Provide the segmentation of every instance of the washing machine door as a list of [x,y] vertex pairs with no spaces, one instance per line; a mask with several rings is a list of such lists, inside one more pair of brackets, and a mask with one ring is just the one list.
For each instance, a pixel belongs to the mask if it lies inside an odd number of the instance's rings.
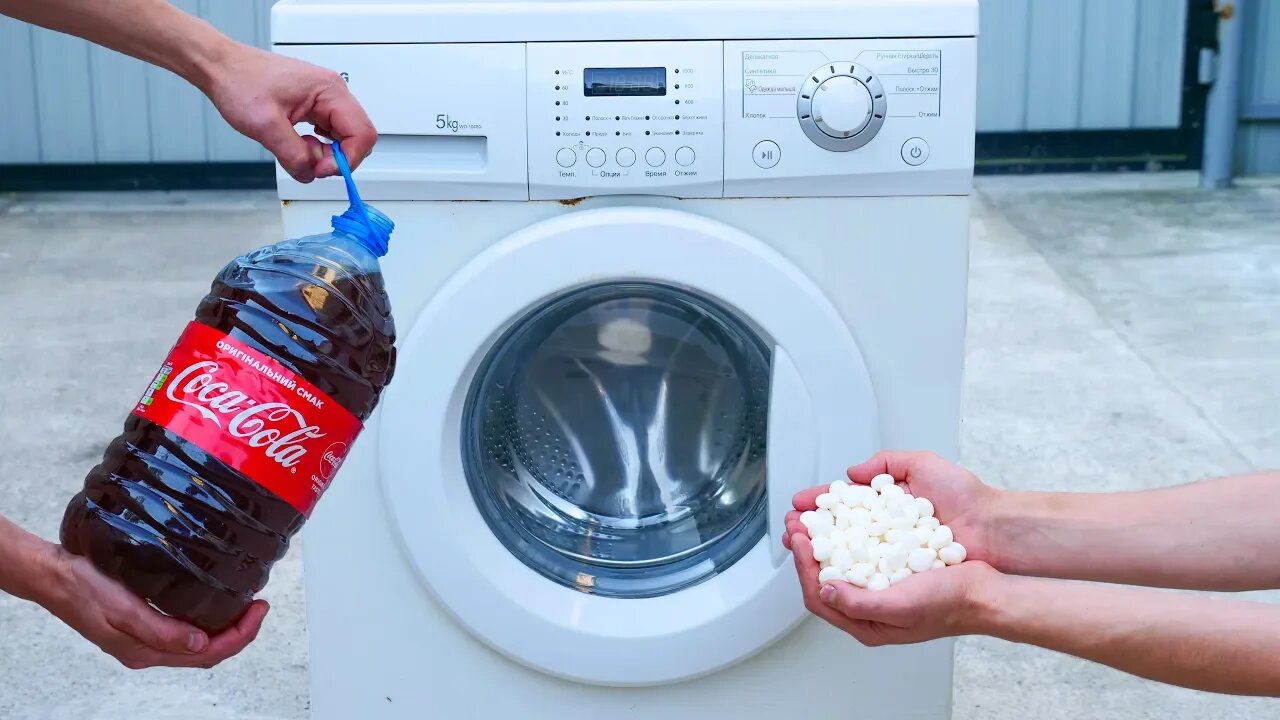
[[789,554],[783,548],[784,517],[795,491],[844,478],[844,469],[878,449],[876,400],[859,349],[837,311],[802,273],[771,248],[732,227],[682,212],[649,208],[611,208],[573,213],[536,224],[496,244],[457,273],[414,320],[401,345],[396,373],[378,416],[380,471],[387,506],[404,549],[428,591],[473,635],[511,658],[554,676],[603,685],[648,685],[686,680],[747,659],[806,616]]

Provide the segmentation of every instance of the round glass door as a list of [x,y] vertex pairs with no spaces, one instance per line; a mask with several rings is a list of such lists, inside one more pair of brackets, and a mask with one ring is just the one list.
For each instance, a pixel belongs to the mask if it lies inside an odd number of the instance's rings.
[[765,533],[765,456],[769,374],[769,347],[733,314],[707,298],[669,285],[634,282],[597,285],[557,296],[515,322],[488,353],[470,388],[462,419],[463,468],[472,494],[490,529],[512,554],[543,576],[565,586],[608,597],[641,598],[676,592],[725,570],[755,545]]

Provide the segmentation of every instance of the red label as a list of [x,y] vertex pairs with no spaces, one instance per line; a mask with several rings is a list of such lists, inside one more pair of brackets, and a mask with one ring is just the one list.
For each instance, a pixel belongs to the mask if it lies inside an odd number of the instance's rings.
[[335,475],[362,427],[361,421],[314,386],[271,358],[202,323],[192,322],[181,336],[133,412],[191,442],[286,501],[307,517]]

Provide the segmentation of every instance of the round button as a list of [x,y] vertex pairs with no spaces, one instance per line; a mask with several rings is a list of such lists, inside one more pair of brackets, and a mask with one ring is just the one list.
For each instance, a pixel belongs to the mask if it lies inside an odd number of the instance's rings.
[[872,120],[873,100],[866,86],[855,78],[844,75],[839,75],[828,79],[819,86],[814,96],[812,105],[814,121],[825,134],[838,138],[846,138],[858,133]]
[[756,144],[753,150],[753,158],[756,165],[764,169],[770,169],[777,165],[780,160],[780,147],[773,141],[765,140]]
[[576,153],[571,148],[562,148],[557,152],[556,159],[557,162],[561,167],[568,168],[574,165],[577,159]]
[[606,153],[600,148],[591,148],[586,155],[587,162],[591,167],[596,168],[600,167],[606,162]]
[[616,160],[619,166],[624,167],[630,167],[636,162],[636,154],[631,148],[621,148],[616,155]]
[[906,141],[902,147],[901,154],[903,161],[909,165],[914,166],[922,165],[929,158],[929,146],[927,142],[920,138],[916,137]]
[[691,148],[686,146],[678,149],[675,154],[675,159],[678,164],[682,166],[689,166],[696,160],[696,152]]
[[653,167],[658,167],[664,164],[666,159],[666,155],[663,149],[656,147],[652,147],[647,152],[645,158],[647,163]]

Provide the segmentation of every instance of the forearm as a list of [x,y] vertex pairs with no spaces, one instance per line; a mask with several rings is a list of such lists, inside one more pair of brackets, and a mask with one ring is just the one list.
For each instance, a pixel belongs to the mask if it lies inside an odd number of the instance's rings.
[[202,90],[207,90],[211,69],[236,44],[204,21],[183,12],[163,0],[0,0],[0,13],[57,31],[76,36],[170,70]]
[[987,523],[992,536],[993,564],[1004,573],[1178,588],[1232,591],[1280,587],[1280,555],[1273,551],[1280,537],[1280,473],[1274,472],[1215,479],[1159,490],[1113,493],[1004,493],[992,503]]
[[41,603],[53,590],[56,583],[58,558],[57,547],[23,530],[0,515],[0,592]]
[[1209,597],[1061,581],[1006,576],[995,583],[984,600],[976,631],[1013,642],[1026,643],[1087,659],[1148,679],[1204,691],[1244,695],[1280,696],[1280,606],[1215,599]]

